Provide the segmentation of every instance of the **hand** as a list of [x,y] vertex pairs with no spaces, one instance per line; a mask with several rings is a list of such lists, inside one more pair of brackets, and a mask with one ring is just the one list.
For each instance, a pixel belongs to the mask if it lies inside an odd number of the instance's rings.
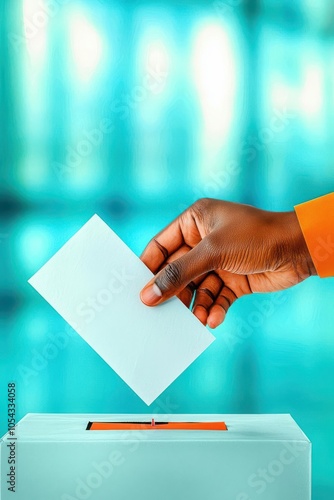
[[315,274],[316,270],[309,253],[295,212],[271,212],[258,209],[250,206],[212,199],[201,199],[195,203],[150,241],[140,258],[156,276],[141,290],[141,300],[147,305],[152,306],[160,304],[176,294],[188,308],[193,301],[193,312],[202,323],[214,328],[223,322],[228,309],[237,298],[250,293],[278,291],[292,286]]

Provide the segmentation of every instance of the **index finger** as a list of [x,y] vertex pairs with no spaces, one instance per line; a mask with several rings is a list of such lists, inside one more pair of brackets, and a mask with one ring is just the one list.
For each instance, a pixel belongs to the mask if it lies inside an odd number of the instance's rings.
[[154,237],[153,237],[144,250],[140,257],[146,266],[154,273],[156,273],[160,267],[168,258],[172,254],[184,244],[184,240],[182,230],[181,230],[179,218],[176,219]]

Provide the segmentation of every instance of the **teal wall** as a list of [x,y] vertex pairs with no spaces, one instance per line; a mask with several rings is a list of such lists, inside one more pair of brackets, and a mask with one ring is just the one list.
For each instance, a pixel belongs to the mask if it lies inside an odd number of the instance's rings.
[[[0,163],[1,167],[0,204],[0,351],[1,373],[0,400],[0,435],[6,431],[6,383],[16,381],[18,419],[28,412],[147,412],[146,406],[27,283],[27,279],[94,213],[98,213],[138,255],[151,237],[197,197],[208,196],[254,204],[265,209],[288,210],[298,203],[334,190],[334,6],[332,0],[252,0],[198,1],[20,0],[0,0]],[[148,410],[163,413],[291,413],[314,444],[314,500],[334,499],[334,318],[333,303],[334,281],[313,278],[281,294],[245,297],[232,307],[224,324],[215,331],[218,340]]]

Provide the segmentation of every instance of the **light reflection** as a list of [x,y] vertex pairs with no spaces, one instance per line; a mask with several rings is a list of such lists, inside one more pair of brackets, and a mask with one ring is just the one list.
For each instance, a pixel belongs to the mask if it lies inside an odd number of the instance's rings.
[[104,45],[101,35],[94,25],[85,17],[83,13],[73,10],[70,16],[70,44],[72,55],[72,63],[77,77],[83,82],[89,81],[97,70],[102,60]]
[[230,126],[232,118],[234,106],[234,97],[236,82],[236,63],[233,51],[231,40],[229,35],[222,25],[210,23],[201,27],[196,38],[193,54],[193,65],[194,81],[196,85],[203,114],[204,124],[207,135],[215,145],[217,141],[222,142]]
[[207,180],[217,168],[227,163],[231,155],[230,149],[233,142],[231,136],[228,145],[227,140],[233,132],[232,122],[235,110],[235,97],[237,90],[237,80],[236,71],[237,59],[230,35],[223,25],[211,21],[199,27],[195,38],[192,59],[193,80],[198,96],[198,103],[202,116],[199,122],[199,135],[197,160],[198,182],[201,183]]
[[51,15],[47,8],[44,0],[23,0],[22,8],[23,20],[23,33],[30,62],[34,67],[39,67],[44,64],[47,47],[47,28],[50,22]]

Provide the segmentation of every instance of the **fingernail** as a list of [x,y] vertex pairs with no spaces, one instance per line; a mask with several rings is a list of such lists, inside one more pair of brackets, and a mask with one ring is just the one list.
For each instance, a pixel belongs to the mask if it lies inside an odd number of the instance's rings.
[[141,293],[141,299],[145,304],[150,306],[155,304],[158,303],[162,296],[162,293],[158,286],[154,283],[154,284],[144,289]]
[[217,322],[214,318],[210,317],[209,317],[207,321],[208,326],[213,329],[217,327]]
[[213,329],[217,327],[223,322],[225,317],[225,313],[223,310],[219,311],[216,310],[209,315],[207,322],[208,326]]

